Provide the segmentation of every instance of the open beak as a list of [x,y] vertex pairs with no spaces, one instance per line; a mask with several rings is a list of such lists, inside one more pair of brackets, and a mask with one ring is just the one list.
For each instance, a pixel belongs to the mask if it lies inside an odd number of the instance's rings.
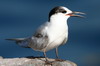
[[81,12],[73,12],[66,15],[77,17],[81,17],[82,18],[85,17],[81,15],[85,15],[85,13]]

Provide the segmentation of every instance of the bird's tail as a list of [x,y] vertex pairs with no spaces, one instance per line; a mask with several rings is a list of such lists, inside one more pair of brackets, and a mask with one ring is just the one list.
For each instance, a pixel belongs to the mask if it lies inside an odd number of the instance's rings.
[[28,42],[27,38],[12,38],[10,39],[5,39],[8,40],[15,41],[17,43],[15,44],[21,45],[19,46],[26,48],[30,48],[28,46]]

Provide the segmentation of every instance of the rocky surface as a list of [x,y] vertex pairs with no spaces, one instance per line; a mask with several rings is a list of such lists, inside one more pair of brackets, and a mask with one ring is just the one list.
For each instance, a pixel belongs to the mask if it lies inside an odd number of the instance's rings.
[[45,58],[39,58],[41,57],[37,58],[36,57],[26,58],[6,58],[0,57],[0,66],[78,66],[76,64],[70,61],[65,60],[67,61],[55,61],[55,59],[47,59],[52,63],[47,63],[45,62]]

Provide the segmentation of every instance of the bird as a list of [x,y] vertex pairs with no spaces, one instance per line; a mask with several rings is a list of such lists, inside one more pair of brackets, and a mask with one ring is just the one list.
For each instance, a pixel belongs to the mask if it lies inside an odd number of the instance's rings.
[[11,40],[17,42],[15,43],[21,46],[21,47],[28,48],[32,48],[33,50],[43,52],[44,56],[46,60],[47,61],[48,61],[47,57],[46,52],[50,50],[55,49],[56,57],[57,58],[59,58],[58,53],[58,47],[67,43],[68,39],[68,26],[67,22],[69,21],[67,21],[69,17],[73,16],[74,17],[85,17],[81,15],[85,14],[86,13],[80,12],[72,11],[67,8],[68,7],[61,6],[57,6],[52,9],[51,10],[49,13],[48,19],[45,23],[44,21],[44,24],[40,25],[32,36],[27,38],[14,38],[8,39],[6,40]]

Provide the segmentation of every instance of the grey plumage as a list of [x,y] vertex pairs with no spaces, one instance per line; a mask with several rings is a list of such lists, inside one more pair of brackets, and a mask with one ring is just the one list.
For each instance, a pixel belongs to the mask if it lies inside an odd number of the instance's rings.
[[38,37],[40,38],[36,37],[33,36],[30,41],[28,45],[30,47],[35,49],[33,50],[38,50],[39,51],[46,47],[48,43],[48,37],[44,36],[45,37]]
[[9,40],[17,42],[15,43],[21,46],[22,47],[27,48],[31,48],[28,46],[29,38],[12,38],[11,39],[7,39],[5,40]]
[[33,36],[28,38],[17,38],[7,39],[5,40],[10,40],[14,41],[19,45],[22,47],[27,48],[34,48],[34,50],[38,50],[39,51],[47,46],[48,42],[48,37],[46,32],[46,28],[49,24],[49,22],[46,22],[46,23],[42,25],[38,28]]
[[66,20],[69,20],[67,19],[71,16],[83,17],[80,15],[75,15],[78,14],[85,14],[81,12],[73,12],[67,8],[65,7],[60,6],[59,8],[59,6],[54,8],[50,11],[49,16],[48,22],[47,22],[39,27],[36,31],[32,37],[26,38],[21,38],[7,39],[8,40],[12,40],[16,42],[16,43],[22,47],[29,48],[31,48],[38,51],[42,51],[43,52],[47,62],[46,52],[52,49],[56,48],[56,56],[58,59],[58,47],[61,45],[65,44],[67,42],[68,38],[68,26]]
[[51,24],[48,22],[47,22],[45,23],[38,28],[33,36],[38,37],[39,35],[44,36],[48,35],[47,34],[46,30],[48,30],[45,28],[49,27],[47,26]]
[[50,23],[48,22],[46,22],[46,23],[40,26],[35,33],[31,38],[30,42],[29,43],[29,47],[36,49],[34,50],[39,50],[39,51],[47,46],[49,40],[47,39],[49,39],[46,31],[48,30],[46,29]]

